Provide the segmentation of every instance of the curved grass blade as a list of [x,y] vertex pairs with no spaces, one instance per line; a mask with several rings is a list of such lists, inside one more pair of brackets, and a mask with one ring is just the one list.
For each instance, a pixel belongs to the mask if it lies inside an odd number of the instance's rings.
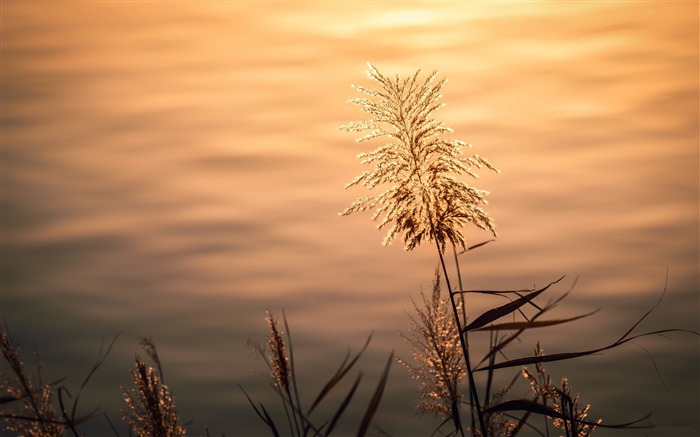
[[374,415],[379,405],[385,387],[387,382],[394,355],[392,350],[386,365],[376,389],[370,401],[357,433],[357,437],[361,437],[365,436]]
[[656,361],[651,353],[644,347],[638,344],[634,343],[631,343],[634,345],[638,347],[644,351],[647,355],[651,361],[653,365],[660,382],[666,392],[667,392],[670,396],[671,392],[665,383],[657,364]]
[[667,290],[668,278],[668,268],[666,272],[666,277],[664,287],[661,295],[659,299],[635,324],[631,325],[633,326],[623,335],[622,335],[618,342],[623,340],[648,316],[652,313],[655,308],[660,304],[664,297]]
[[443,420],[435,429],[430,435],[430,437],[433,437],[439,434],[439,435],[443,436],[444,435],[448,435],[450,434],[446,434],[442,431],[442,427],[452,421],[452,417],[447,417],[443,419]]
[[92,419],[98,415],[100,408],[95,408],[94,410],[78,419],[75,419],[75,409],[69,418],[63,399],[63,393],[67,393],[70,398],[70,392],[64,387],[59,387],[57,391],[57,395],[62,415],[64,419],[64,424],[67,429],[70,429],[75,437],[79,437],[78,430],[77,432],[76,426],[82,423]]
[[521,358],[490,365],[475,369],[474,371],[493,370],[503,368],[524,366],[531,364],[565,360],[590,355],[614,348],[638,338],[651,335],[657,335],[672,332],[682,332],[694,334],[700,336],[700,332],[684,329],[667,329],[654,331],[628,337],[631,333],[660,303],[666,292],[666,284],[660,299],[615,342],[609,345],[600,348],[579,352],[553,354]]
[[340,382],[347,373],[357,362],[368,346],[372,338],[372,334],[370,334],[362,348],[350,362],[346,365],[350,355],[349,351],[337,371],[329,380],[319,393],[309,409],[307,415],[310,415],[311,413],[328,393]]
[[565,277],[563,276],[557,280],[552,282],[546,286],[525,296],[523,296],[509,303],[487,311],[478,317],[471,323],[464,328],[464,332],[472,331],[496,320],[515,311],[522,306],[526,304],[549,288],[551,286],[562,280]]
[[[117,333],[112,340],[103,355],[102,350],[103,346],[101,346],[96,360],[92,367],[83,381],[79,389],[72,406],[70,418],[64,416],[68,423],[75,424],[81,423],[92,418],[92,415],[97,413],[98,409],[80,418],[76,419],[76,415],[78,404],[81,394],[93,376],[105,361],[110,353],[121,333]],[[70,427],[77,437],[78,434],[74,427]]]
[[527,321],[506,323],[496,324],[475,329],[473,331],[489,331],[512,330],[521,330],[552,326],[566,323],[587,317],[588,317],[596,313],[601,309],[598,309],[589,313],[565,319],[538,321]]
[[528,427],[530,431],[532,431],[542,437],[549,437],[540,430],[540,429],[533,425],[528,422],[528,419],[531,413],[527,412],[521,417],[519,417],[508,413],[504,413],[504,416],[518,422],[517,426],[513,431],[508,437],[515,437],[520,431],[524,427]]
[[[525,411],[531,413],[567,420],[572,420],[568,416],[543,405],[530,400],[523,399],[508,401],[495,405],[484,410],[485,413],[512,411]],[[577,422],[583,424],[591,426],[609,428],[632,428],[636,429],[651,428],[651,425],[636,425],[649,418],[653,414],[649,413],[638,420],[626,423],[610,425],[582,420],[577,420]]]
[[119,434],[115,426],[110,418],[106,412],[103,412],[103,416],[109,425],[111,429],[116,437],[119,437]]
[[497,295],[504,294],[516,294],[520,296],[525,293],[536,291],[535,289],[531,288],[532,289],[510,290],[481,290],[477,289],[469,290],[456,290],[452,293],[456,295],[461,294],[472,294],[470,293],[487,294]]
[[[296,368],[294,360],[293,345],[291,334],[286,316],[284,309],[282,310],[283,321],[287,338],[288,353],[289,357],[290,365],[290,371],[293,389],[296,402],[297,409],[300,410],[302,409],[301,404],[297,383],[296,374]],[[292,400],[290,395],[290,397],[290,403]]]
[[694,331],[683,329],[665,329],[636,335],[632,337],[620,339],[614,343],[604,347],[580,352],[562,353],[546,355],[528,357],[511,360],[492,365],[481,367],[474,370],[475,371],[494,370],[504,368],[525,366],[532,364],[564,360],[591,355],[607,350],[612,349],[630,341],[646,336],[661,334],[671,332],[682,332],[694,334],[700,336],[700,333]]
[[[487,360],[492,364],[491,358],[504,349],[509,344],[519,338],[519,336],[527,329],[518,329],[517,331],[508,337],[504,338],[494,347],[490,349],[488,353],[477,365],[477,367]],[[561,296],[550,302],[543,308],[539,308],[538,306],[533,304],[539,311],[526,321],[530,323],[534,322],[544,314],[557,306],[559,302],[566,298],[575,285],[578,280],[575,280],[572,288]]]
[[[509,437],[515,437],[520,431],[524,425],[528,425],[527,421],[530,416],[531,412],[526,412],[523,416],[518,419],[516,418],[518,421],[515,427],[508,436]],[[542,435],[544,434],[539,433]]]
[[262,403],[260,403],[260,406],[265,417],[264,421],[267,423],[273,433],[274,436],[277,437],[280,435],[275,426],[274,422],[267,411]]
[[308,431],[313,431],[314,436],[320,435],[321,431],[320,430],[325,424],[320,427],[315,426],[304,412],[297,408],[289,398],[285,394],[276,384],[270,384],[271,387],[280,398],[283,403],[285,410],[285,412],[288,416],[290,408],[295,418],[300,420],[304,430],[298,435],[308,435]]
[[260,411],[242,386],[238,384],[239,387],[243,392],[249,402],[258,416],[270,429],[275,437],[279,437],[279,433],[272,419],[262,403],[258,403],[261,409]]
[[326,436],[330,435],[330,434],[337,424],[338,421],[342,415],[349,404],[357,389],[362,378],[362,373],[360,373],[354,383],[350,390],[336,412],[333,417],[324,435]]
[[491,240],[487,240],[480,243],[478,243],[467,248],[458,253],[457,256],[459,256],[467,252],[475,249],[485,245],[491,242],[495,241],[495,239],[489,239]]

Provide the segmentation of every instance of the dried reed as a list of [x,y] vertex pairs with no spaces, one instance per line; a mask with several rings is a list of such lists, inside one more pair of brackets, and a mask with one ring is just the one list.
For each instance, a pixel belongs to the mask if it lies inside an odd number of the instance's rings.
[[[170,389],[164,384],[154,368],[145,364],[137,355],[135,359],[135,369],[131,373],[135,387],[129,390],[122,387],[123,397],[127,407],[124,416],[124,420],[131,425],[132,430],[140,437],[178,437],[185,436],[186,432],[180,421],[177,412],[173,395]],[[158,359],[154,343],[149,339],[142,339],[142,343],[148,354],[152,356],[160,369],[160,360]]]
[[[589,407],[578,410],[577,397],[571,398],[567,380],[559,390],[543,385],[555,395],[538,395],[535,401],[524,399],[502,401],[512,384],[499,391],[491,390],[495,370],[534,365],[539,373],[541,363],[572,359],[614,348],[640,337],[670,332],[698,332],[672,329],[632,335],[633,331],[656,305],[614,343],[591,350],[544,355],[539,349],[535,356],[497,362],[497,356],[504,356],[504,349],[528,330],[563,324],[590,316],[593,312],[568,319],[538,320],[564,298],[567,294],[542,307],[534,300],[562,278],[538,290],[463,290],[457,247],[462,247],[462,254],[485,243],[467,248],[461,228],[469,223],[496,235],[494,223],[482,208],[487,192],[473,188],[457,178],[463,175],[478,177],[471,169],[484,167],[497,171],[486,159],[476,155],[469,157],[461,156],[466,142],[441,138],[452,131],[433,118],[433,112],[442,106],[438,102],[445,78],[434,84],[435,72],[422,81],[418,79],[421,70],[407,78],[385,76],[369,63],[367,77],[379,85],[378,89],[353,86],[356,90],[368,97],[348,100],[370,115],[369,120],[351,122],[340,127],[344,132],[370,132],[357,138],[358,142],[384,138],[387,142],[372,152],[358,154],[363,164],[374,166],[372,170],[364,171],[345,187],[362,185],[371,190],[385,184],[390,187],[375,197],[361,197],[340,214],[347,215],[357,211],[374,210],[371,220],[379,220],[378,229],[390,226],[384,241],[386,245],[402,232],[405,250],[412,250],[424,241],[435,242],[452,309],[452,324],[445,320],[444,302],[439,299],[438,279],[435,283],[432,301],[423,298],[423,310],[414,304],[417,318],[412,318],[413,336],[408,338],[416,365],[408,365],[420,385],[422,398],[419,408],[439,413],[453,420],[456,433],[463,434],[459,413],[461,371],[454,363],[458,338],[469,387],[469,402],[472,414],[472,434],[476,436],[516,435],[523,427],[532,413],[549,417],[571,437],[587,436],[598,426],[621,428],[636,425],[637,421],[628,424],[604,425],[584,421]],[[485,294],[506,297],[510,302],[489,309],[470,321],[464,299],[467,294]],[[490,332],[490,349],[476,367],[472,369],[468,336],[472,332]],[[459,285],[457,290],[451,284],[444,257],[448,243],[452,245]],[[475,372],[486,371],[485,402],[481,403],[475,380]],[[519,411],[524,414],[515,422],[508,420],[505,413]],[[519,315],[524,319],[505,323],[496,323],[505,316],[515,318]],[[534,314],[526,315],[526,308],[534,308]],[[513,334],[498,336],[501,329]],[[533,375],[525,368],[524,375]]]
[[[77,391],[74,399],[61,380],[49,383],[44,382],[42,361],[36,352],[35,357],[37,369],[35,378],[30,377],[21,358],[19,349],[15,346],[6,327],[0,329],[0,349],[2,356],[0,363],[2,370],[0,381],[0,397],[2,429],[22,435],[51,437],[61,436],[70,431],[74,436],[78,436],[77,426],[93,419],[98,415],[99,409],[97,408],[86,414],[78,415],[78,407],[82,392],[109,354],[118,336],[113,339],[104,353],[100,350],[98,357]],[[73,398],[72,406],[66,405],[66,400]]]
[[[249,340],[249,346],[268,366],[273,389],[282,402],[290,435],[297,436],[328,436],[334,431],[354,396],[362,378],[362,373],[358,374],[351,387],[330,417],[319,421],[314,414],[318,406],[338,385],[355,365],[368,346],[371,339],[371,334],[361,349],[352,359],[349,351],[336,372],[329,378],[308,408],[304,408],[300,400],[300,395],[296,380],[297,371],[295,366],[291,336],[285,313],[283,312],[285,333],[279,329],[277,319],[268,311],[266,319],[270,331],[265,345]],[[357,436],[364,436],[367,432],[378,407],[387,382],[393,357],[393,352],[390,356],[358,427]],[[255,403],[241,386],[241,389],[258,416],[275,436],[280,436],[280,428],[266,407],[260,402]]]
[[461,388],[466,372],[459,344],[459,334],[448,302],[441,297],[440,272],[436,270],[430,299],[421,292],[422,302],[421,306],[413,302],[415,316],[409,314],[411,325],[408,335],[403,336],[410,345],[413,364],[399,358],[398,361],[407,367],[411,375],[419,384],[421,400],[417,408],[420,413],[434,413],[454,421],[456,433],[462,430],[460,421],[460,410],[463,399]]
[[55,384],[44,383],[41,361],[37,354],[37,376],[33,379],[28,376],[18,350],[13,343],[7,330],[3,328],[0,334],[0,346],[3,362],[9,366],[9,371],[5,371],[4,365],[0,385],[3,393],[2,404],[8,404],[15,407],[2,412],[1,416],[6,423],[5,430],[15,432],[19,435],[46,436],[62,436],[67,427],[61,420],[54,407],[52,401],[55,391]]

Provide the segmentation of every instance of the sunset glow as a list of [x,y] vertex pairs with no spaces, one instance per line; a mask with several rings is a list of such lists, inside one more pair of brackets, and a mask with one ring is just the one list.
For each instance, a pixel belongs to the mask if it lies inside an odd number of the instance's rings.
[[[39,2],[2,1],[2,266],[2,318],[27,354],[36,346],[50,369],[49,379],[79,381],[102,343],[123,332],[84,403],[102,407],[116,418],[122,405],[118,386],[130,383],[128,369],[141,336],[152,336],[161,351],[168,378],[186,420],[196,419],[187,432],[199,436],[207,425],[214,435],[266,435],[236,383],[262,399],[269,388],[254,370],[263,368],[246,350],[246,339],[266,337],[265,311],[285,309],[298,345],[296,352],[310,386],[335,368],[349,346],[356,352],[370,332],[376,333],[362,363],[369,379],[377,380],[389,351],[407,357],[408,349],[397,332],[409,329],[406,313],[422,289],[430,289],[437,261],[434,246],[403,252],[401,239],[386,248],[368,213],[337,217],[356,197],[381,193],[342,188],[365,169],[355,155],[380,147],[381,141],[358,144],[338,127],[367,114],[346,101],[359,95],[350,85],[373,86],[366,73],[368,61],[389,77],[418,71],[448,78],[436,116],[472,147],[464,152],[485,156],[501,173],[478,171],[480,178],[466,182],[489,192],[487,211],[497,225],[498,240],[464,256],[462,274],[469,289],[518,289],[544,285],[565,274],[561,294],[579,278],[568,300],[560,307],[562,317],[603,308],[592,322],[540,338],[546,351],[590,348],[622,334],[666,292],[663,302],[642,328],[700,329],[698,2],[149,2],[133,1]],[[674,342],[647,343],[672,394],[665,393],[646,354],[632,347],[594,357],[565,370],[598,417],[623,422],[653,409],[655,425],[648,436],[698,434],[700,351],[696,337],[674,338]],[[407,372],[394,368],[376,423],[395,436],[435,428],[413,414],[417,395]],[[467,245],[491,238],[491,233],[465,227]],[[494,302],[474,299],[469,308],[476,314]],[[108,432],[99,418],[86,434]],[[615,435],[601,428],[594,436]],[[530,354],[535,343],[520,346]]]

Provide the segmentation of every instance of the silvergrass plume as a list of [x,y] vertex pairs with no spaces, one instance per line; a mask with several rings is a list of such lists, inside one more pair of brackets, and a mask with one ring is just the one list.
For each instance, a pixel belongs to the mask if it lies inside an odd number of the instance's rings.
[[401,359],[397,360],[407,367],[411,375],[418,383],[421,396],[421,401],[417,407],[419,412],[440,414],[443,418],[459,419],[454,415],[459,413],[459,406],[462,402],[462,385],[466,372],[459,340],[459,335],[450,305],[441,295],[440,272],[436,269],[431,298],[427,297],[421,292],[422,306],[413,301],[414,315],[409,315],[410,322],[409,335],[403,335],[406,341],[410,344],[412,357],[414,364],[410,364]]
[[178,417],[173,396],[168,387],[162,383],[155,369],[145,364],[137,355],[135,361],[136,370],[131,371],[133,381],[136,387],[128,391],[122,387],[124,400],[127,405],[128,409],[125,413],[124,419],[129,423],[136,434],[141,437],[178,437],[185,436],[186,432]]
[[[290,335],[288,327],[286,334],[289,341],[289,351],[281,332],[278,327],[278,320],[268,310],[265,317],[269,327],[269,332],[265,346],[248,339],[249,345],[266,363],[270,370],[270,377],[274,383],[274,387],[282,402],[291,435],[301,436],[306,426],[313,427],[306,416],[302,411],[295,381],[295,377],[291,352],[292,348]],[[258,416],[270,427],[274,435],[278,432],[273,420],[261,404],[260,409],[249,399]],[[287,327],[286,318],[283,311],[285,327]]]
[[[551,377],[545,371],[541,363],[535,363],[535,371],[534,375],[526,366],[522,370],[522,375],[529,381],[535,402],[539,402],[545,407],[551,407],[558,415],[550,416],[552,424],[565,432],[567,436],[578,437],[589,437],[603,419],[599,419],[592,423],[585,420],[591,405],[588,404],[580,410],[578,405],[579,395],[571,396],[571,390],[567,378],[563,378],[561,390],[553,384]],[[535,352],[535,356],[543,356],[544,352],[538,342]]]
[[[1,401],[3,405],[3,410],[0,415],[4,423],[2,430],[14,432],[18,435],[39,436],[63,436],[67,426],[59,418],[52,403],[54,391],[54,384],[44,383],[41,361],[37,354],[37,375],[34,382],[28,375],[18,349],[13,343],[6,328],[3,327],[0,333],[0,349],[2,356],[2,375],[0,379]],[[4,367],[9,365],[9,371]]]
[[461,228],[470,223],[495,235],[495,224],[482,208],[487,202],[485,198],[488,192],[471,187],[456,177],[463,175],[478,177],[471,169],[484,167],[499,172],[486,159],[478,155],[463,156],[462,149],[471,145],[458,140],[449,140],[442,137],[453,131],[433,118],[433,112],[443,106],[439,101],[446,78],[434,83],[437,72],[433,72],[424,80],[419,80],[420,69],[409,78],[384,76],[369,62],[367,76],[380,85],[379,89],[352,86],[359,92],[369,97],[348,100],[370,115],[369,120],[348,123],[339,128],[345,132],[370,132],[356,139],[361,142],[384,137],[388,142],[371,152],[358,154],[363,164],[374,165],[374,170],[365,171],[348,184],[346,188],[360,184],[371,190],[382,184],[390,184],[389,188],[375,197],[361,197],[340,214],[347,215],[356,211],[375,210],[371,220],[379,220],[378,229],[390,225],[383,244],[389,244],[399,233],[403,233],[403,240],[406,250],[411,250],[425,240],[435,241],[443,251],[448,241],[457,246],[466,247]]
[[439,102],[446,79],[433,83],[437,73],[433,72],[424,80],[419,80],[420,69],[407,79],[397,75],[392,79],[382,74],[369,62],[368,77],[381,85],[380,90],[357,86],[353,88],[371,98],[356,98],[349,101],[371,115],[371,120],[347,123],[340,129],[350,132],[370,132],[364,136],[357,138],[358,142],[384,137],[390,141],[372,152],[359,154],[363,164],[374,165],[374,169],[361,174],[345,187],[361,184],[371,190],[381,184],[390,184],[389,188],[377,196],[360,198],[340,215],[347,215],[357,211],[374,210],[373,220],[379,220],[379,230],[390,224],[384,243],[389,244],[397,234],[403,233],[404,248],[411,251],[423,241],[434,241],[438,252],[451,302],[469,383],[472,411],[476,410],[482,435],[487,433],[471,368],[466,331],[462,330],[459,313],[443,257],[448,241],[454,246],[467,247],[461,228],[470,223],[495,235],[495,224],[481,207],[487,204],[485,197],[488,192],[471,187],[456,177],[464,174],[477,178],[472,169],[484,167],[499,172],[486,159],[477,155],[466,157],[462,155],[462,148],[471,146],[459,140],[448,140],[442,137],[453,131],[433,118],[433,112],[442,106]]
[[289,358],[284,340],[277,326],[277,321],[269,311],[266,318],[270,331],[267,341],[268,350],[269,354],[267,356],[272,372],[273,379],[279,387],[287,392],[290,390],[290,371]]
[[[43,383],[43,365],[39,355],[35,351],[35,359],[37,367],[35,378],[29,377],[22,362],[19,349],[13,344],[7,328],[2,327],[0,334],[0,347],[2,359],[0,363],[0,404],[3,408],[0,412],[0,436],[5,431],[14,432],[18,435],[39,436],[62,436],[69,432],[78,437],[77,426],[96,418],[101,408],[94,408],[90,413],[78,415],[78,406],[83,390],[108,356],[118,336],[113,339],[104,353],[101,349],[97,359],[73,397],[66,386],[59,385],[62,380],[49,383]],[[66,403],[70,398],[71,404]],[[53,406],[58,405],[58,410]]]
[[[265,345],[248,339],[248,344],[254,353],[264,360],[270,371],[270,376],[273,382],[272,388],[281,400],[291,435],[296,437],[307,436],[329,436],[334,432],[357,391],[362,378],[362,373],[358,374],[351,386],[337,406],[331,408],[332,414],[318,423],[316,418],[320,405],[334,390],[338,388],[345,377],[356,364],[368,346],[372,336],[370,335],[358,353],[353,356],[349,350],[337,370],[321,388],[308,409],[302,407],[300,394],[296,382],[296,371],[290,330],[284,311],[282,311],[285,331],[281,332],[278,328],[278,320],[268,311],[266,317],[270,332]],[[391,365],[394,359],[392,352],[358,427],[357,436],[364,436],[367,432],[380,403],[388,378]],[[262,403],[253,401],[243,387],[239,385],[256,414],[275,436],[280,436],[280,430],[271,414]]]

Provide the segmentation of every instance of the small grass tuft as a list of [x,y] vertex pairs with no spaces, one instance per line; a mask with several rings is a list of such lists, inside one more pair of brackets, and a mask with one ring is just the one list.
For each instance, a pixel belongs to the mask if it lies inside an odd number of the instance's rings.
[[[129,390],[122,387],[123,397],[127,407],[124,416],[124,420],[129,423],[133,431],[140,437],[180,437],[185,436],[186,432],[178,416],[173,394],[169,388],[164,384],[154,368],[145,364],[137,354],[135,358],[135,369],[131,373],[135,387]],[[148,346],[153,345],[151,341],[146,349],[155,353],[155,346],[151,350]]]

